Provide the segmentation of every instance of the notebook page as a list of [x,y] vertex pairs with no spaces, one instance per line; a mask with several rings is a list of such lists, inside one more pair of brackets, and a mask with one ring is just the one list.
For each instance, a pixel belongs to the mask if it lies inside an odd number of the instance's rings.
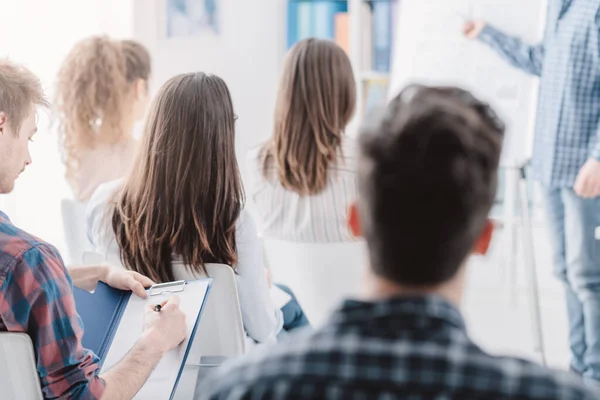
[[186,316],[187,338],[181,345],[166,354],[152,373],[146,383],[133,399],[162,400],[169,399],[176,381],[189,341],[199,313],[206,296],[210,280],[190,281],[183,292],[163,294],[142,299],[132,294],[105,360],[102,371],[107,371],[121,360],[135,344],[143,332],[145,308],[148,304],[154,305],[161,303],[173,294],[178,296],[180,300],[180,308]]

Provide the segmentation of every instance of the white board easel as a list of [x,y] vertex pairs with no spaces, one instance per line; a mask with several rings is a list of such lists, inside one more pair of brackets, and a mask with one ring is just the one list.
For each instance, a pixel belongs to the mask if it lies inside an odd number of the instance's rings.
[[456,85],[471,90],[475,95],[491,104],[508,126],[504,145],[503,164],[519,163],[530,157],[537,96],[537,79],[511,66],[486,45],[476,40],[470,41],[462,36],[462,26],[467,19],[483,19],[496,27],[529,43],[538,43],[542,38],[545,24],[546,0],[401,0],[397,33],[395,44],[390,90],[390,98],[396,95],[409,83]]

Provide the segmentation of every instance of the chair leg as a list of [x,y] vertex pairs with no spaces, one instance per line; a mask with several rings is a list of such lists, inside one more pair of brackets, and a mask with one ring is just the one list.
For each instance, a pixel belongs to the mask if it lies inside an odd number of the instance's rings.
[[513,305],[516,304],[517,290],[517,261],[516,257],[517,245],[517,231],[516,216],[517,196],[519,188],[519,170],[516,168],[506,168],[505,173],[504,214],[503,241],[502,269],[506,284],[508,299]]
[[542,327],[542,321],[539,291],[539,283],[537,277],[534,249],[532,226],[529,205],[528,183],[523,167],[521,170],[521,178],[519,184],[519,198],[521,217],[523,224],[523,250],[527,280],[528,297],[532,320],[534,351],[540,355],[541,363],[546,366],[546,358]]

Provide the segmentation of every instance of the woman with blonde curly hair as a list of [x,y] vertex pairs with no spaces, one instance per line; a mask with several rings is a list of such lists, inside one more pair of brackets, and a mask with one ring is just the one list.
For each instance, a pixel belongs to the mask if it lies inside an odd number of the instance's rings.
[[131,40],[113,40],[105,36],[93,36],[76,44],[64,61],[59,71],[55,102],[57,109],[58,126],[66,169],[66,177],[74,192],[76,199],[87,202],[99,184],[119,178],[125,175],[133,158],[135,150],[135,142],[132,135],[135,122],[143,117],[148,105],[148,83],[151,72],[151,61],[149,53],[143,45]]

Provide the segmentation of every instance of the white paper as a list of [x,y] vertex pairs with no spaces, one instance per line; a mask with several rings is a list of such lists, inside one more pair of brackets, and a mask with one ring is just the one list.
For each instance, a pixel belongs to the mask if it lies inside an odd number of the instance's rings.
[[272,285],[270,291],[270,295],[272,300],[277,307],[281,309],[283,307],[293,298],[287,293],[275,285]]
[[169,399],[178,376],[189,341],[190,337],[208,290],[209,280],[190,281],[183,292],[167,293],[142,299],[132,294],[102,368],[103,372],[108,370],[122,360],[135,344],[143,332],[144,324],[145,307],[149,304],[158,304],[165,300],[173,294],[180,298],[180,308],[186,316],[187,328],[187,338],[181,345],[166,354],[152,373],[146,383],[134,398],[146,400],[162,400]]

